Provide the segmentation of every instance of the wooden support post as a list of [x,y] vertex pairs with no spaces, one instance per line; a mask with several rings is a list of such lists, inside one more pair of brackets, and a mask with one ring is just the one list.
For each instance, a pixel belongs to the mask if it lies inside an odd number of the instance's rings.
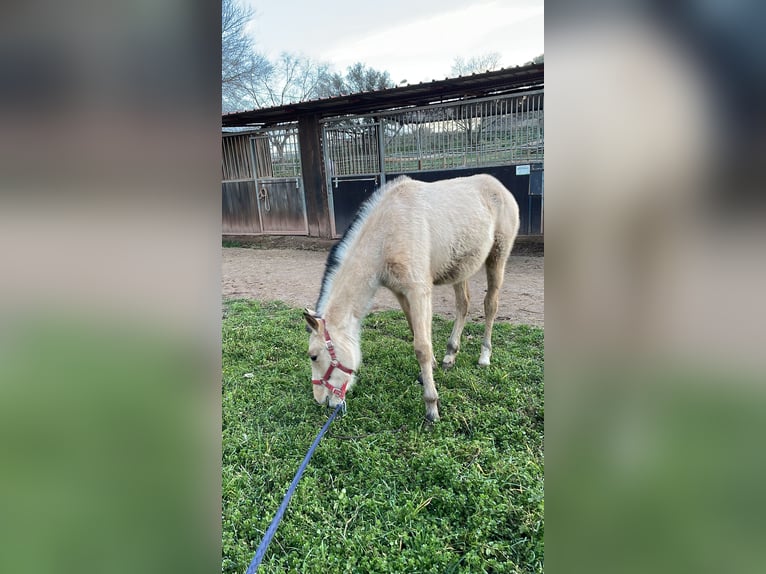
[[304,188],[306,196],[306,204],[309,236],[327,238],[332,238],[330,219],[329,205],[321,149],[321,129],[317,115],[304,115],[298,118],[298,132]]

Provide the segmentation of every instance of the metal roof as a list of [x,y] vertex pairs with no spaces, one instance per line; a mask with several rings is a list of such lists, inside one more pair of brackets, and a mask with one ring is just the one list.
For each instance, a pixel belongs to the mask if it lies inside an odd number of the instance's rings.
[[296,121],[301,115],[316,115],[321,118],[351,114],[359,114],[395,108],[403,108],[443,102],[466,98],[490,96],[521,91],[527,88],[538,88],[544,84],[544,63],[456,77],[376,91],[365,92],[289,104],[281,106],[229,113],[222,116],[222,127],[265,126]]

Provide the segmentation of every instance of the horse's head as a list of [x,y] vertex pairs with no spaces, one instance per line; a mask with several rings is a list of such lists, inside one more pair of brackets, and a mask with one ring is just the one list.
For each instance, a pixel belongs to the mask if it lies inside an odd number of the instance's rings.
[[313,395],[318,404],[324,404],[329,401],[329,406],[334,407],[345,401],[345,395],[355,381],[355,372],[351,366],[353,362],[353,350],[347,347],[345,339],[341,337],[335,339],[331,337],[324,319],[315,312],[309,309],[304,309],[304,317],[308,325],[309,339],[308,353],[311,360]]

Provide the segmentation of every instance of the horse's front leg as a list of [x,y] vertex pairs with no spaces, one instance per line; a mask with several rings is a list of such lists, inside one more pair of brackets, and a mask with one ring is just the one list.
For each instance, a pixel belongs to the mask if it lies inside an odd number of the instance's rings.
[[438,402],[438,395],[433,377],[433,358],[431,334],[431,294],[430,289],[421,289],[406,294],[409,305],[413,332],[415,354],[420,367],[423,386],[423,393],[426,410],[426,419],[432,422],[439,421]]
[[[394,291],[394,295],[395,295],[405,315],[410,331],[414,339],[414,332],[412,320],[411,315],[410,305],[406,296],[401,293]],[[437,363],[435,356],[432,356],[432,367],[436,369]],[[423,383],[422,377],[420,374],[417,381],[421,384]]]

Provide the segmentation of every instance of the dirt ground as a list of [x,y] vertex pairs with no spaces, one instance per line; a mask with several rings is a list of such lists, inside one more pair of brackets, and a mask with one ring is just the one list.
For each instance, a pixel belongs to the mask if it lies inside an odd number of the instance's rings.
[[[296,307],[313,307],[318,295],[328,251],[326,247],[319,249],[223,247],[222,294],[224,298],[251,298],[261,300],[279,300]],[[505,280],[500,294],[497,320],[544,327],[544,256],[532,254],[511,255],[506,267]],[[486,288],[486,276],[482,270],[469,281],[471,297],[469,312],[470,321],[483,321],[483,299]],[[451,286],[435,286],[433,296],[433,312],[448,318],[454,318],[454,294]],[[380,289],[373,300],[371,311],[400,308],[394,296],[387,289]]]

